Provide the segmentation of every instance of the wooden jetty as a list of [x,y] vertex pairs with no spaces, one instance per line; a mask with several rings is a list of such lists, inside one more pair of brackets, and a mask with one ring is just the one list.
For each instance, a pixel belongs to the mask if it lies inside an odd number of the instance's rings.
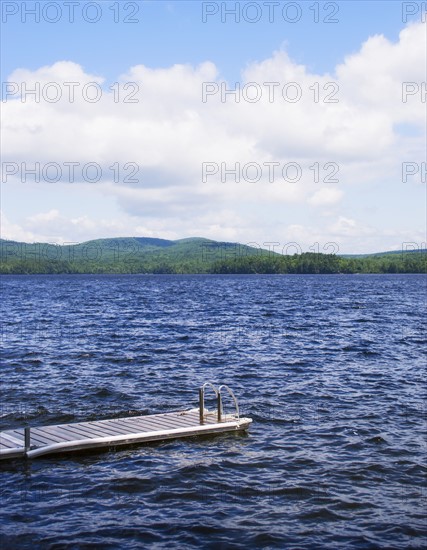
[[[168,413],[148,415],[66,424],[19,428],[0,432],[0,459],[11,459],[19,457],[32,458],[44,455],[116,446],[178,438],[230,432],[245,431],[249,426],[253,419],[240,417],[237,399],[231,389],[224,384],[217,388],[208,381],[199,390],[199,408]],[[216,395],[216,411],[208,411],[204,405],[205,389],[210,387]],[[225,389],[233,400],[236,409],[234,414],[224,414],[222,393]]]

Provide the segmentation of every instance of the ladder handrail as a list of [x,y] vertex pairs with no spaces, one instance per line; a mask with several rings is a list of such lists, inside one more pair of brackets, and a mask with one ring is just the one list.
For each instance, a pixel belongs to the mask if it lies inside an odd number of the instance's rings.
[[208,381],[203,384],[202,389],[204,390],[206,386],[207,386],[211,387],[217,397],[218,395],[218,389],[212,383]]
[[220,423],[223,410],[222,412],[222,404],[221,391],[224,387],[226,389],[233,400],[235,405],[236,411],[237,420],[239,421],[240,420],[240,416],[238,402],[236,397],[234,393],[227,385],[224,384],[218,387],[218,420]]
[[214,392],[216,396],[217,400],[221,400],[220,395],[218,389],[210,382],[205,382],[199,389],[199,416],[200,424],[203,425],[204,423],[204,399],[205,389],[206,387],[210,387]]
[[205,412],[204,405],[205,388],[210,387],[216,395],[217,401],[217,421],[222,423],[223,412],[223,408],[221,390],[225,389],[232,398],[234,402],[236,411],[236,416],[238,422],[240,419],[240,415],[238,402],[236,397],[233,391],[227,385],[223,384],[217,388],[210,382],[205,382],[199,389],[199,421],[202,426],[204,423]]

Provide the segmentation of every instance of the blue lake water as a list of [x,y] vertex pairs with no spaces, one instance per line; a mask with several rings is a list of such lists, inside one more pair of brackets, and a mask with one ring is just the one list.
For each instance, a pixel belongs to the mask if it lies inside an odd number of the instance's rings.
[[290,276],[81,276],[2,276],[1,391],[0,429],[106,418],[118,415],[164,412],[197,406],[197,388],[205,381],[228,384],[237,394],[243,414],[254,421],[247,436],[229,435],[168,442],[90,453],[1,462],[1,548],[197,548],[220,549],[247,548],[423,548],[427,542],[426,428],[427,424],[426,364],[426,277],[421,275]]

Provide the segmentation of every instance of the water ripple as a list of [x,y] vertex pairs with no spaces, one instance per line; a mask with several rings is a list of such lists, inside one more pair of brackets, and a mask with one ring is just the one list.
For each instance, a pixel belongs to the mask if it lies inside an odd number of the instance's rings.
[[[248,435],[222,435],[39,459],[2,463],[1,545],[5,548],[206,548],[210,549],[259,548],[424,548],[427,542],[427,507],[425,347],[427,323],[425,313],[426,277],[419,275],[367,276],[2,276],[2,372],[0,430],[25,424],[40,425],[152,413],[197,406],[197,387],[206,380],[230,384],[240,399],[242,413],[255,419]],[[214,406],[214,397],[207,397],[207,406]]]

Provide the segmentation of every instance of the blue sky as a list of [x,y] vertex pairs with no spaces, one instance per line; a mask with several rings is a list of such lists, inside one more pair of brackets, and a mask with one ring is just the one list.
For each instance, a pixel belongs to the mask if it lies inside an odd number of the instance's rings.
[[[113,1],[97,2],[102,8],[102,18],[96,24],[84,21],[81,8],[75,7],[75,23],[69,24],[67,10],[63,6],[63,17],[55,24],[42,20],[35,24],[35,18],[28,13],[26,22],[22,23],[23,12],[8,16],[3,28],[5,49],[2,61],[4,75],[8,75],[18,67],[37,69],[40,65],[51,64],[60,59],[71,60],[83,65],[89,73],[100,73],[111,82],[128,67],[142,63],[150,67],[167,67],[176,63],[200,63],[209,59],[216,63],[227,80],[239,79],[241,69],[249,62],[266,58],[275,50],[285,45],[292,58],[319,72],[332,72],[336,64],[342,62],[345,56],[359,49],[361,43],[374,34],[381,33],[391,40],[396,40],[403,25],[402,2],[380,0],[329,2],[338,6],[338,13],[332,16],[333,8],[323,9],[327,2],[302,1],[297,3],[301,6],[301,19],[293,24],[291,20],[298,15],[289,8],[289,21],[284,20],[278,6],[273,11],[274,21],[270,24],[268,7],[262,2],[262,19],[255,24],[243,20],[243,6],[249,2],[227,2],[230,9],[235,4],[240,4],[240,22],[236,24],[234,15],[226,15],[226,24],[220,22],[221,7],[217,15],[206,16],[206,23],[202,23],[203,1],[168,1],[137,2],[138,12],[131,17],[131,8],[120,11],[119,18],[123,19],[128,16],[140,22],[136,23],[114,23]],[[317,2],[320,19],[330,16],[340,22],[327,24],[314,23],[315,11],[310,9]],[[407,20],[417,20],[420,16],[407,14]],[[33,2],[27,2],[29,10]],[[279,2],[283,6],[291,2]]]
[[[421,83],[426,81],[425,42],[426,26],[420,2],[277,2],[272,23],[266,2],[94,2],[101,16],[97,22],[84,21],[84,9],[90,18],[96,12],[84,1],[75,6],[75,21],[70,23],[66,3],[53,2],[63,12],[57,23],[43,20],[44,2],[39,2],[40,22],[22,11],[22,2],[2,2],[2,82],[50,82],[79,81],[81,86],[98,78],[104,94],[101,102],[50,103],[43,100],[31,105],[14,95],[1,104],[5,123],[3,134],[3,157],[9,166],[34,163],[95,162],[103,167],[102,181],[21,181],[20,174],[2,177],[2,237],[28,241],[75,242],[106,236],[153,236],[169,238],[196,236],[243,242],[278,242],[277,249],[296,241],[306,251],[315,243],[337,242],[340,252],[366,252],[401,247],[405,241],[421,245],[426,239],[425,178],[420,177],[425,159],[426,104],[421,99]],[[265,81],[296,82],[304,97],[295,105],[276,95],[272,104],[265,101],[266,88],[261,102],[235,105],[230,97],[224,104],[213,95],[205,105],[200,101],[203,83],[228,84],[253,82],[262,87]],[[299,186],[282,178],[268,187],[265,169],[259,182],[202,180],[203,163],[222,165],[274,162],[281,166],[296,162],[303,172]],[[108,88],[114,83],[138,82],[138,105],[108,104]],[[122,167],[128,162],[138,164],[141,179],[137,184],[110,181],[108,167],[116,162]],[[310,87],[320,82],[320,94],[331,81],[339,88],[337,104],[314,103]],[[318,162],[321,169],[328,162],[339,166],[339,182],[313,182],[313,165]],[[401,82],[411,82],[420,87],[420,94],[409,94],[405,106],[401,99]],[[239,23],[229,14],[224,24],[220,15],[235,5],[239,9]],[[403,162],[418,170],[403,183],[401,173]],[[282,9],[287,6],[289,18],[300,18],[293,23],[282,18]],[[203,9],[218,11],[202,22]],[[261,20],[251,23],[243,19],[253,17],[256,8]],[[125,23],[123,19],[132,12],[136,23]],[[328,15],[338,22],[322,22]],[[24,2],[29,10],[38,3]],[[46,17],[55,18],[53,7]],[[318,7],[319,22],[313,21]]]

